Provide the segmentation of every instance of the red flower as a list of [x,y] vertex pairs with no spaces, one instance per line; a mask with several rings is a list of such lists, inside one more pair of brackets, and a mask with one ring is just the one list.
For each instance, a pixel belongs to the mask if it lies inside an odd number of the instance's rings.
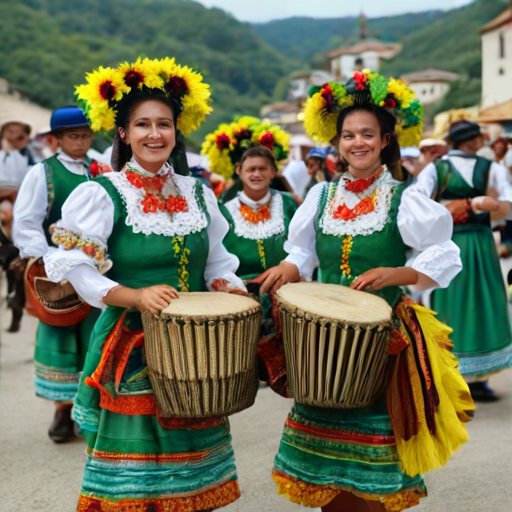
[[116,93],[116,88],[111,81],[106,81],[100,85],[100,95],[101,95],[103,99],[110,101],[115,97]]
[[100,174],[100,167],[97,161],[94,161],[89,167],[90,172],[93,178],[94,178]]
[[153,194],[147,193],[145,198],[141,202],[142,206],[145,213],[155,213],[158,211],[162,211],[165,209],[165,205]]
[[397,107],[397,103],[395,99],[391,97],[384,99],[384,107],[391,109],[395,109]]
[[186,200],[183,196],[169,196],[166,202],[165,207],[168,213],[172,214],[182,212],[188,212],[188,204]]
[[275,141],[273,134],[269,132],[267,132],[260,137],[259,141],[261,145],[266,147],[272,150],[274,149]]
[[189,91],[186,81],[180,77],[174,76],[169,79],[167,85],[168,89],[174,94],[178,95],[178,96],[182,97],[188,93]]
[[330,113],[334,112],[336,105],[336,103],[332,89],[328,83],[324,85],[324,86],[320,93],[326,102],[327,103],[326,110]]
[[231,139],[230,138],[227,134],[223,133],[219,135],[218,135],[216,139],[216,144],[219,150],[221,151],[225,149],[229,149],[231,143]]
[[367,82],[367,76],[363,73],[359,71],[356,71],[353,77],[356,83],[356,90],[361,90],[365,89],[365,85]]
[[134,88],[138,87],[144,80],[144,76],[138,71],[134,70],[130,70],[125,74],[124,79],[125,82],[129,87]]

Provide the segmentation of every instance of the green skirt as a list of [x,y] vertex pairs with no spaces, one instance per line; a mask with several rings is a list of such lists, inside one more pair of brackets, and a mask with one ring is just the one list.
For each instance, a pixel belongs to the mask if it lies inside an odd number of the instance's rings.
[[43,398],[56,401],[73,401],[78,389],[79,375],[83,368],[90,341],[92,331],[101,311],[93,307],[87,318],[79,324],[68,327],[58,327],[39,322],[36,338],[36,345],[34,357],[35,367],[35,394]]
[[456,228],[452,239],[459,248],[463,267],[462,271],[454,278],[448,288],[435,290],[432,295],[432,309],[438,312],[438,319],[453,329],[452,340],[454,344],[454,352],[460,362],[459,370],[462,375],[471,376],[484,376],[512,366],[512,337],[506,292],[494,240],[491,229],[487,226],[473,225]]
[[224,418],[193,419],[163,418],[159,416],[145,362],[142,325],[140,312],[127,313],[121,308],[109,307],[102,314],[95,328],[73,412],[74,418],[81,428],[88,445],[86,466],[77,510],[83,512],[97,510],[140,512],[181,510],[190,512],[223,507],[240,496],[228,420]]

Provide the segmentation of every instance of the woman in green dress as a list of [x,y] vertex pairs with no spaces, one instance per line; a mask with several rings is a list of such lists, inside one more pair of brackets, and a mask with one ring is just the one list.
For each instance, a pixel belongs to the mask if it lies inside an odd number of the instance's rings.
[[[315,92],[306,105],[305,125],[309,135],[323,143],[337,137],[346,172],[337,183],[320,183],[311,190],[290,224],[287,248],[289,255],[281,264],[259,276],[263,292],[285,283],[311,278],[313,269],[318,267],[318,281],[370,291],[385,299],[394,311],[394,323],[388,348],[392,358],[391,377],[386,392],[370,407],[362,409],[327,409],[295,403],[286,423],[273,474],[278,493],[296,503],[330,512],[401,511],[418,504],[426,492],[422,474],[445,464],[451,454],[468,439],[463,422],[469,420],[474,407],[467,386],[456,369],[457,362],[447,349],[449,329],[434,318],[431,312],[405,297],[401,287],[413,285],[419,288],[446,286],[461,268],[457,247],[451,242],[452,218],[433,201],[419,194],[406,200],[403,193],[408,184],[401,171],[399,146],[395,130],[411,145],[421,132],[421,107],[409,89],[400,82],[386,79],[375,73],[362,72],[344,86],[337,83],[326,84]],[[408,246],[420,252],[411,269],[405,266]]]
[[[164,418],[159,416],[145,361],[141,312],[148,311],[157,314],[182,292],[245,288],[235,274],[239,261],[223,247],[222,241],[228,230],[228,224],[219,211],[215,197],[209,189],[193,178],[179,175],[167,162],[170,155],[179,163],[184,151],[181,132],[187,133],[198,127],[210,109],[208,88],[199,75],[171,60],[151,61],[147,60],[113,69],[100,69],[88,75],[88,84],[78,88],[79,99],[84,101],[94,129],[109,128],[114,118],[117,131],[112,162],[115,171],[77,188],[63,205],[61,220],[53,227],[53,241],[60,247],[45,260],[48,276],[54,280],[68,279],[86,301],[104,310],[94,330],[73,413],[88,444],[86,465],[77,510],[83,512],[98,510],[117,512],[209,511],[227,505],[239,497],[237,475],[227,418],[192,419]],[[109,278],[100,275],[97,267],[110,266]]]
[[422,171],[410,192],[414,194],[419,192],[429,197],[433,197],[450,211],[454,220],[453,242],[460,248],[463,270],[446,289],[434,290],[431,296],[431,306],[439,315],[439,319],[453,329],[454,352],[460,362],[460,371],[469,384],[473,399],[483,401],[492,401],[498,399],[487,383],[489,376],[512,366],[512,336],[506,291],[490,222],[510,217],[512,197],[512,187],[508,181],[506,167],[476,155],[481,143],[480,127],[475,123],[467,121],[459,121],[450,126],[449,137],[453,146],[446,156],[429,165]]
[[[230,230],[224,241],[224,245],[229,252],[237,256],[241,262],[236,274],[251,286],[249,281],[262,274],[266,270],[279,264],[288,255],[284,249],[288,235],[288,228],[298,204],[290,194],[274,190],[270,185],[277,172],[277,165],[274,154],[265,146],[254,146],[244,152],[238,165],[236,172],[244,189],[233,199],[221,206],[221,211],[230,224]],[[280,334],[278,324],[274,321],[275,309],[271,295],[267,293],[259,296],[264,313],[262,324],[261,341],[259,349],[260,353],[272,350],[273,344],[268,342]],[[260,375],[266,381],[275,386],[282,375],[271,373]]]

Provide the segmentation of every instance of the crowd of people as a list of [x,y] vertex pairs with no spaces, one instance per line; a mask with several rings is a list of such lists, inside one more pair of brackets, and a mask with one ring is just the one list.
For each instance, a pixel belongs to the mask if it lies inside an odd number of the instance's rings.
[[[327,512],[403,511],[427,496],[423,473],[441,467],[468,438],[464,424],[474,416],[475,402],[499,399],[488,384],[489,377],[512,366],[512,338],[506,290],[498,258],[511,243],[512,150],[503,136],[487,145],[479,125],[468,120],[453,123],[445,140],[423,138],[423,108],[405,83],[360,70],[344,85],[334,82],[313,89],[305,105],[304,128],[316,145],[301,163],[289,159],[289,134],[268,121],[246,116],[220,126],[204,140],[201,166],[186,160],[185,137],[198,128],[212,109],[209,89],[199,74],[168,59],[139,61],[92,72],[76,91],[81,106],[63,106],[53,112],[49,130],[39,134],[38,152],[31,150],[31,125],[21,120],[8,120],[1,126],[0,181],[1,256],[9,281],[14,331],[18,330],[24,298],[23,282],[38,262],[51,283],[69,283],[76,295],[56,296],[76,319],[70,324],[57,319],[47,300],[39,316],[34,359],[36,395],[56,403],[48,436],[60,444],[80,433],[87,443],[87,457],[77,511],[206,512],[225,506],[241,497],[227,417],[169,418],[160,416],[145,358],[142,313],[158,314],[182,293],[203,291],[250,295],[260,302],[263,313],[258,353],[260,378],[281,396],[290,396],[276,293],[283,284],[312,280],[369,292],[382,298],[394,311],[388,351],[393,360],[389,378],[379,398],[368,408],[336,409],[295,403],[287,419],[272,473],[278,493],[296,503]],[[113,135],[108,165],[91,149],[96,131]],[[501,230],[502,242],[497,245],[493,231]],[[491,159],[481,156],[482,148],[492,151]]]

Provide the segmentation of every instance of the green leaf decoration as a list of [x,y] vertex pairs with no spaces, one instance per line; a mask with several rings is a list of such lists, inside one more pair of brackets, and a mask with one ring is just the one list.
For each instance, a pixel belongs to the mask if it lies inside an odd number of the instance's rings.
[[387,97],[388,93],[387,94],[388,80],[380,75],[375,76],[377,77],[372,78],[369,82],[371,95],[374,102],[377,106],[380,106],[380,103]]
[[315,94],[320,92],[322,89],[322,87],[320,86],[312,86],[309,90],[308,95],[309,93],[309,97],[311,97]]
[[333,94],[335,98],[338,102],[347,95],[347,92],[344,86],[338,83],[332,82],[330,83],[332,91],[333,89]]

